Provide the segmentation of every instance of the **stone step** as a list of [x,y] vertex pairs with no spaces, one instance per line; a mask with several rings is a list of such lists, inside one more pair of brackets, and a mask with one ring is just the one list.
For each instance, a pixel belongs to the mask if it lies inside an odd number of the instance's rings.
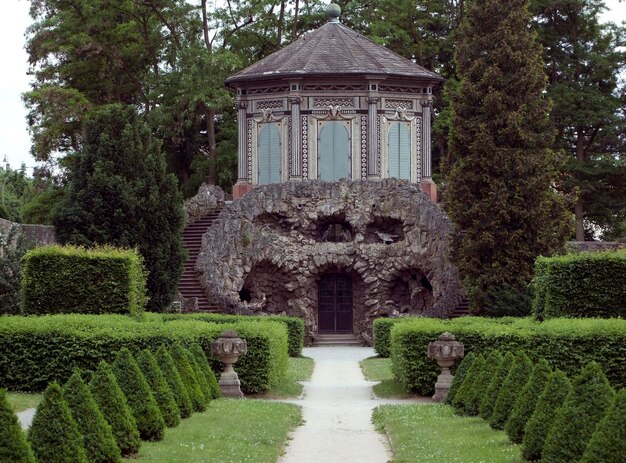
[[315,346],[331,346],[335,345],[348,346],[361,346],[362,342],[355,337],[354,334],[319,334],[314,337],[313,344]]

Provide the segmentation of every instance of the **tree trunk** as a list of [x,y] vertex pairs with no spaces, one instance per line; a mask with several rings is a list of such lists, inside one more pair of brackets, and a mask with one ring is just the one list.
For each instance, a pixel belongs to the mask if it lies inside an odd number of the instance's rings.
[[[583,203],[582,192],[579,192],[576,199],[575,210],[575,219],[576,241],[584,241],[585,239],[583,216]],[[576,159],[579,164],[583,163],[585,159],[584,140],[584,129],[581,127],[577,127],[576,146]]]
[[218,184],[218,176],[217,153],[216,147],[215,124],[215,111],[208,108],[206,112],[207,124],[207,131],[208,153],[210,162],[210,166],[207,180],[209,184],[216,185]]

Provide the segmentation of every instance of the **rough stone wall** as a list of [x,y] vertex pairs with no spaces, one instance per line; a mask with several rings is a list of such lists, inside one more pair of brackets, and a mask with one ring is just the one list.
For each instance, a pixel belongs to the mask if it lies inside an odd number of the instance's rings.
[[4,219],[0,219],[0,228],[4,233],[8,233],[8,232],[12,226],[17,225],[21,234],[25,235],[27,239],[39,245],[47,245],[56,243],[53,226],[30,224],[20,224]]
[[372,319],[383,316],[423,315],[444,317],[453,310],[461,299],[461,288],[457,270],[447,259],[448,241],[451,225],[443,212],[422,193],[418,185],[394,179],[381,181],[293,182],[259,187],[224,208],[218,220],[203,237],[202,250],[196,263],[202,285],[210,298],[235,312],[283,313],[304,318],[311,338],[317,333],[317,283],[324,273],[343,273],[353,276],[353,332],[367,343],[371,341]]
[[203,183],[200,187],[198,193],[191,198],[185,201],[185,207],[187,214],[187,224],[192,224],[199,218],[209,213],[215,209],[224,205],[225,199],[225,195],[223,191],[220,187]]

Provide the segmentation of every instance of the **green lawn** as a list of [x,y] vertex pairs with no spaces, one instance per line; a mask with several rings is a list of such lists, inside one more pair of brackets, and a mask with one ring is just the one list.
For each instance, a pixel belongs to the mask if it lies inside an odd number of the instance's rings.
[[376,396],[383,398],[406,398],[414,396],[395,380],[391,370],[391,360],[388,358],[370,357],[360,362],[361,367],[365,377],[371,381],[380,381],[380,383],[373,386],[373,390]]
[[445,405],[415,404],[413,405],[383,405],[374,410],[373,420],[378,430],[388,433],[394,453],[394,462],[399,463],[479,463],[483,462],[496,463],[523,463],[520,447],[512,444],[504,432],[492,430],[487,422],[480,418],[459,417],[454,415],[452,408]]
[[167,429],[164,440],[159,442],[142,442],[140,452],[132,458],[123,460],[127,462],[158,463],[208,463],[212,462],[229,463],[275,463],[282,452],[289,433],[292,429],[301,423],[301,409],[295,405],[261,400],[246,400],[220,399],[211,402],[207,410],[182,421],[179,426]]
[[306,357],[299,357],[297,358],[289,358],[289,363],[287,375],[282,381],[270,390],[257,396],[267,398],[287,398],[298,397],[302,394],[303,386],[298,381],[307,381],[311,376],[314,367],[314,363],[313,359]]
[[7,396],[9,403],[13,405],[15,412],[20,412],[30,408],[36,408],[41,400],[42,398],[42,394],[21,393],[17,392],[8,392]]

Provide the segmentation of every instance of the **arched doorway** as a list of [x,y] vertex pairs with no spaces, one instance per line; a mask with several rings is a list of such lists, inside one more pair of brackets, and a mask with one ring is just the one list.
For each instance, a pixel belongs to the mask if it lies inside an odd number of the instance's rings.
[[280,134],[277,124],[273,123],[265,125],[260,132],[258,140],[258,184],[262,185],[274,183],[279,183],[281,180],[281,149]]
[[318,283],[318,331],[320,334],[339,333],[353,333],[353,305],[352,278],[348,275],[337,273],[329,273],[323,275]]
[[345,125],[338,122],[331,122],[324,125],[319,134],[318,161],[318,179],[328,181],[336,181],[342,178],[351,178],[350,138],[348,130]]

